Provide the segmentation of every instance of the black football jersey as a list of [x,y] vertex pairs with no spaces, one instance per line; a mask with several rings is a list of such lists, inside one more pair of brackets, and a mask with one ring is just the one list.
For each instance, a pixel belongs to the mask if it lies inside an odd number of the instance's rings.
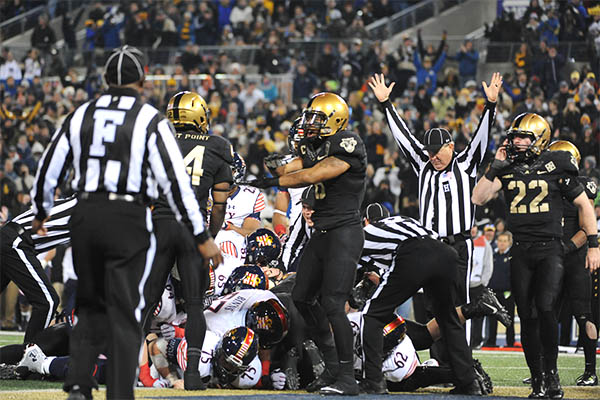
[[[190,176],[193,189],[204,216],[207,217],[207,202],[211,188],[216,184],[224,182],[233,182],[231,167],[233,160],[233,148],[228,140],[220,136],[191,132],[176,132],[176,139],[183,156],[187,172]],[[153,212],[155,217],[173,215],[166,199],[161,195],[154,205]]]
[[539,241],[562,237],[563,197],[571,201],[583,192],[583,188],[577,179],[578,169],[575,159],[567,152],[559,151],[553,152],[545,151],[530,164],[520,163],[514,164],[502,170],[499,178],[502,183],[506,204],[508,208],[507,217],[508,230],[513,233],[515,241]]
[[317,150],[317,162],[329,156],[333,156],[350,164],[350,168],[338,177],[314,185],[316,201],[312,218],[316,229],[325,230],[353,223],[360,223],[360,205],[364,196],[367,162],[365,145],[359,136],[349,131],[342,131],[325,138]]
[[[574,205],[572,201],[568,201],[567,199],[563,199],[563,228],[564,240],[571,238],[576,232],[580,230],[578,208]],[[593,201],[596,197],[597,193],[597,186],[593,179],[585,176],[578,176],[577,179],[583,187],[587,197]]]

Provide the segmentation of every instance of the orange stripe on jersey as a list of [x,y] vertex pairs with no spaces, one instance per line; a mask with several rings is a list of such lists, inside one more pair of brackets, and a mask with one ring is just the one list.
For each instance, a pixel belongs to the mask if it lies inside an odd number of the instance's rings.
[[266,207],[264,194],[261,191],[257,197],[254,207],[254,213],[259,212],[265,209]]
[[404,319],[402,317],[398,316],[396,319],[388,324],[383,328],[384,336],[388,334],[398,327],[404,323]]

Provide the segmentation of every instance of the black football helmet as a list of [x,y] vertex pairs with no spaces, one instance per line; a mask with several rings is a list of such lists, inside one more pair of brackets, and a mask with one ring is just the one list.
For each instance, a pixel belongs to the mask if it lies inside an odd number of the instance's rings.
[[245,161],[242,156],[235,152],[233,154],[232,174],[234,183],[237,184],[245,179],[247,169]]
[[384,338],[383,341],[383,348],[385,357],[387,357],[391,351],[395,348],[397,344],[403,340],[406,334],[407,329],[405,320],[402,317],[395,314],[395,317],[388,323],[384,326],[383,331]]
[[278,260],[282,252],[282,247],[281,242],[277,235],[271,230],[264,228],[259,228],[247,237],[246,246],[246,258],[245,263],[257,265],[260,267],[265,267],[278,268]]
[[256,332],[259,337],[260,347],[266,349],[270,348],[281,341],[286,336],[289,325],[289,319],[287,310],[275,299],[268,300],[255,303],[248,311],[246,315],[246,326]]
[[253,289],[268,290],[268,280],[263,271],[258,265],[246,264],[235,269],[228,278],[223,288],[222,295],[225,295],[236,292],[243,289]]
[[213,358],[213,367],[214,373],[221,385],[226,385],[232,382],[247,369],[251,362],[258,355],[258,338],[254,331],[246,327],[239,327],[230,330],[225,333],[219,345]]

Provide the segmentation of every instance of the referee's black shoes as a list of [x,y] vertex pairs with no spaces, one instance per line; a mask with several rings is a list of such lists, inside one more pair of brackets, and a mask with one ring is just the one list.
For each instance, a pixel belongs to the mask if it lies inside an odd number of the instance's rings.
[[360,393],[373,394],[388,394],[387,385],[385,379],[380,382],[375,382],[367,379],[363,379],[359,385]]
[[480,382],[476,379],[470,383],[462,386],[457,386],[448,393],[453,394],[468,395],[475,396],[483,396],[484,394]]
[[320,395],[333,395],[356,396],[360,393],[359,387],[354,377],[344,377],[336,380],[333,384],[326,386],[322,387],[319,392]]

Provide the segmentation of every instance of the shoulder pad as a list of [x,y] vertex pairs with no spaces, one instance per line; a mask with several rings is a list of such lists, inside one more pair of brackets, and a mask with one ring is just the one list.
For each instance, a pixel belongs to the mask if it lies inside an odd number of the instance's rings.
[[596,183],[592,178],[585,176],[580,176],[579,175],[578,180],[582,185],[588,198],[593,200],[597,197],[598,187]]
[[546,151],[539,157],[542,164],[549,172],[553,172],[556,169],[559,173],[564,172],[568,174],[574,175],[578,175],[579,168],[576,159],[569,152],[565,151]]
[[232,146],[229,140],[221,136],[211,135],[211,140],[217,144],[216,148],[218,152],[225,161],[229,164],[233,164],[234,151]]
[[362,139],[354,133],[349,131],[341,131],[332,136],[328,137],[327,141],[330,145],[329,155],[335,155],[337,154],[349,156],[363,157],[366,156],[366,151]]

